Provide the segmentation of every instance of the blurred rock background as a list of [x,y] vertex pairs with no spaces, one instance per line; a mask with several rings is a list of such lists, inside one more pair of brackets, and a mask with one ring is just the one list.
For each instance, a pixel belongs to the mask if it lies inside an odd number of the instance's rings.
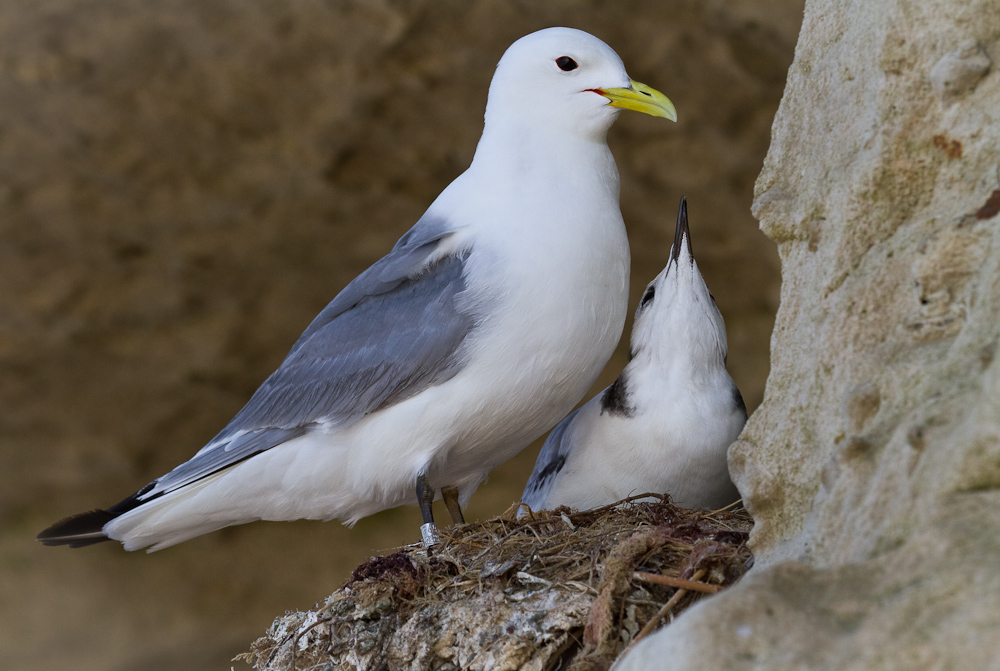
[[[409,1],[43,0],[0,4],[0,669],[223,669],[284,609],[307,607],[342,584],[353,566],[376,551],[417,540],[418,513],[412,507],[390,511],[347,529],[333,523],[261,523],[224,530],[153,555],[126,553],[115,543],[77,551],[39,547],[33,535],[63,515],[113,503],[191,455],[237,411],[319,309],[347,282],[390,248],[445,185],[465,168],[475,149],[492,68],[508,44],[528,31],[563,24],[594,32],[619,52],[633,77],[663,90],[678,105],[679,124],[624,113],[609,136],[622,176],[622,206],[633,249],[632,305],[666,259],[679,195],[688,194],[698,262],[728,322],[731,370],[751,409],[761,402],[780,281],[775,246],[760,233],[749,209],[801,20],[801,0],[555,1]],[[497,514],[517,499],[538,450],[536,445],[498,471],[472,501],[471,518]],[[624,344],[598,384],[607,385],[624,363]]]

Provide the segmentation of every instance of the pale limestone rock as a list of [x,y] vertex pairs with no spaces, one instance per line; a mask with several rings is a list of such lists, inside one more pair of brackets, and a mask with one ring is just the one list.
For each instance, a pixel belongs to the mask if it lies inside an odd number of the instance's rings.
[[989,70],[992,62],[988,56],[974,40],[967,40],[960,45],[958,49],[943,56],[933,67],[930,72],[932,86],[936,94],[946,100],[959,96],[973,89]]
[[810,0],[782,104],[772,130],[772,144],[757,186],[755,209],[763,230],[780,245],[783,285],[765,399],[730,452],[730,469],[757,523],[751,538],[758,564],[739,586],[686,612],[676,623],[641,644],[616,668],[620,671],[643,669],[895,669],[1000,669],[1000,405],[1000,215],[1000,77],[987,69],[1000,48],[1000,17],[994,3],[941,0],[921,2]]
[[[690,608],[668,627],[635,647],[634,651],[614,667],[614,671],[694,669],[736,671],[822,671],[927,671],[941,669],[996,671],[1000,666],[995,632],[1000,628],[1000,582],[996,578],[996,557],[1000,547],[1000,526],[995,518],[975,524],[955,523],[954,516],[981,517],[983,500],[958,500],[942,509],[939,517],[911,537],[907,545],[878,559],[821,569],[790,560],[747,576],[739,586]],[[1000,498],[991,494],[988,503],[997,506]]]

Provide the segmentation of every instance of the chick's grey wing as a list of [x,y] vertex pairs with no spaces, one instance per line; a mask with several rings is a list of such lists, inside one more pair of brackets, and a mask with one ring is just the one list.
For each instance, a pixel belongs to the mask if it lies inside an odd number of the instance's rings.
[[534,510],[538,510],[545,507],[550,492],[557,477],[564,467],[572,448],[571,435],[569,430],[578,413],[586,406],[582,406],[565,417],[549,434],[539,454],[532,472],[520,500]]
[[261,386],[228,425],[194,457],[157,480],[139,496],[144,500],[181,487],[319,427],[348,426],[366,415],[399,402],[454,376],[465,364],[461,345],[475,325],[472,315],[461,309],[459,296],[465,289],[463,271],[466,254],[450,255],[425,265],[436,252],[446,234],[412,245],[399,246],[353,281],[322,311],[295,344],[283,363]]

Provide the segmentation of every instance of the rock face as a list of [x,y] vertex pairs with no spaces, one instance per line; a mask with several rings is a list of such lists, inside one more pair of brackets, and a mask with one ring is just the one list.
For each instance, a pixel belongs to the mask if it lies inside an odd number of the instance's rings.
[[999,669],[1000,658],[1000,396],[1000,75],[992,65],[1000,56],[1000,17],[993,3],[940,0],[921,2],[809,0],[786,91],[772,131],[772,144],[756,189],[755,214],[781,254],[783,283],[765,399],[730,452],[730,467],[756,523],[750,540],[758,563],[740,585],[686,613],[675,625],[637,647],[619,668],[634,671],[669,658],[669,669]]
[[[731,370],[752,409],[762,398],[778,285],[778,256],[749,213],[754,180],[759,172],[801,18],[801,0],[681,0],[665,4],[636,0],[565,0],[533,3],[502,0],[161,0],[37,0],[0,3],[0,669],[222,669],[281,612],[306,608],[344,582],[351,569],[377,550],[416,541],[419,514],[407,508],[364,521],[351,531],[336,524],[257,524],[213,534],[154,555],[128,554],[109,544],[79,551],[38,547],[33,534],[64,515],[112,503],[189,457],[231,417],[280,361],[306,324],[341,287],[386,251],[472,158],[492,69],[508,44],[528,31],[568,24],[595,33],[620,52],[632,76],[666,91],[678,105],[679,124],[624,114],[609,136],[622,174],[622,204],[633,248],[632,304],[666,259],[678,198],[688,194],[701,267],[728,323]],[[479,489],[469,519],[493,517],[519,496],[535,455],[527,452]],[[624,346],[600,383],[609,384],[624,363]]]

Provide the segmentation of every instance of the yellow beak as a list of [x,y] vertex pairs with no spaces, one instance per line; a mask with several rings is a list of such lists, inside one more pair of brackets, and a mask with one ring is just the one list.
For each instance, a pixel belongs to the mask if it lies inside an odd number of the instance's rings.
[[677,118],[674,105],[664,94],[642,83],[630,79],[630,86],[626,88],[592,89],[610,100],[610,105],[668,119],[676,122]]

